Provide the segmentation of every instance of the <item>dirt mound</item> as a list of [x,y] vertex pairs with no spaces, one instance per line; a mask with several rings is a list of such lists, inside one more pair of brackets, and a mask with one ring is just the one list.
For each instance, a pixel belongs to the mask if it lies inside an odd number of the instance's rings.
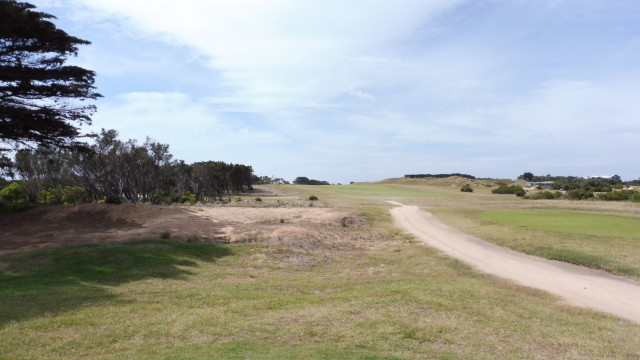
[[106,204],[85,204],[76,206],[54,206],[38,208],[21,214],[0,217],[0,254],[27,251],[56,246],[79,244],[108,243],[164,237],[180,240],[229,243],[267,242],[294,250],[307,251],[319,251],[336,248],[351,249],[364,246],[368,239],[357,230],[367,225],[365,219],[352,213],[327,208],[305,207],[298,208],[203,206],[160,206],[125,204],[120,205]]

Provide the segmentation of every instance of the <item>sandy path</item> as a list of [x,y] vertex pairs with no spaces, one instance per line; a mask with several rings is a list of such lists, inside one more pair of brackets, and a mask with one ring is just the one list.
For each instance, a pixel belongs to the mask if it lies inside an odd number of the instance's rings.
[[425,212],[414,206],[405,206],[396,202],[389,202],[398,206],[391,209],[391,213],[397,224],[427,244],[467,263],[484,272],[515,281],[519,284],[544,290],[559,296],[567,303],[616,315],[640,324],[640,283],[612,275],[602,271],[594,270],[562,262],[534,257],[500,247],[464,233],[448,226],[437,220],[429,213]]

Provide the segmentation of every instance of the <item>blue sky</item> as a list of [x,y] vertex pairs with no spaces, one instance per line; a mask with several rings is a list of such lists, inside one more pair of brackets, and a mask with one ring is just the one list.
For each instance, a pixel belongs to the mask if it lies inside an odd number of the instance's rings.
[[153,1],[133,0],[31,0],[39,9],[57,16],[56,24],[69,33],[94,43],[81,49],[74,62],[97,72],[97,90],[105,96],[99,102],[92,129],[117,129],[122,137],[143,140],[147,136],[169,145],[174,157],[188,161],[218,160],[252,165],[257,174],[293,179],[300,175],[336,183],[374,181],[411,173],[466,173],[481,177],[514,178],[526,171],[541,174],[586,176],[617,173],[627,180],[640,178],[638,143],[640,134],[640,2],[633,0],[214,0]]

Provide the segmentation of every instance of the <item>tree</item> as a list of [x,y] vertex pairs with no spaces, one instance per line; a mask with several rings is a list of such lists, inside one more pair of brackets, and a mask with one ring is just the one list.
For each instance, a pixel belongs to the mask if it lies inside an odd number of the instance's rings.
[[91,116],[95,111],[95,105],[83,103],[82,100],[95,99],[102,96],[94,91],[94,72],[80,67],[64,65],[70,56],[77,56],[78,46],[91,43],[69,35],[49,21],[56,17],[46,13],[34,11],[35,7],[28,3],[11,0],[0,0],[0,72],[0,142],[17,147],[37,145],[49,148],[76,149],[85,149],[84,144],[77,140],[81,135],[78,125],[91,123]]
[[534,179],[534,174],[530,172],[526,172],[524,173],[517,178],[520,179],[521,179],[525,181],[532,182]]

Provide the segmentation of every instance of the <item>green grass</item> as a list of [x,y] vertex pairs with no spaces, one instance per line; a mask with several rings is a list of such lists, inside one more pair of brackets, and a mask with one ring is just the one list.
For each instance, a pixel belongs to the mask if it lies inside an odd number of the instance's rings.
[[110,295],[104,286],[117,286],[121,284],[151,278],[167,279],[174,278],[183,278],[191,274],[197,260],[210,261],[231,254],[230,249],[224,247],[162,240],[134,242],[116,245],[89,245],[50,249],[37,252],[5,256],[0,258],[4,266],[0,274],[0,296],[2,300],[0,310],[0,325],[42,315],[65,311],[84,304],[109,299]]
[[[640,326],[608,315],[564,305],[548,294],[479,273],[429,247],[422,246],[392,227],[385,198],[401,198],[402,202],[434,207],[437,214],[463,229],[484,232],[487,238],[496,238],[553,255],[558,243],[566,249],[579,249],[586,254],[611,259],[622,253],[637,254],[637,239],[614,237],[606,247],[611,253],[597,253],[603,236],[562,233],[493,223],[476,217],[477,212],[502,206],[523,206],[527,203],[513,199],[496,201],[491,196],[419,197],[398,195],[415,193],[439,193],[437,188],[407,188],[364,184],[353,187],[283,187],[302,192],[311,191],[333,206],[352,208],[363,213],[369,221],[367,232],[382,231],[384,239],[371,240],[370,249],[350,250],[332,249],[333,253],[289,249],[283,245],[258,244],[237,246],[154,240],[113,245],[74,246],[0,257],[0,359],[443,359],[635,359],[640,352]],[[301,263],[294,261],[297,255],[314,261]]]
[[389,184],[352,184],[350,185],[324,186],[305,187],[308,189],[319,190],[323,192],[332,193],[341,196],[346,196],[362,198],[421,198],[444,197],[450,197],[454,195],[441,192],[436,192],[429,189],[415,186],[412,187],[408,186]]
[[479,216],[484,219],[502,224],[514,226],[519,226],[531,229],[589,235],[604,236],[616,236],[640,239],[640,219],[620,216],[575,212],[535,211],[488,211],[479,213]]
[[384,251],[345,254],[343,258],[310,266],[255,260],[272,257],[284,250],[263,246],[223,246],[162,241],[150,241],[110,246],[71,247],[0,258],[6,269],[0,284],[0,304],[10,307],[1,313],[0,332],[0,358],[21,359],[194,359],[209,358],[232,359],[421,359],[425,358],[464,359],[631,358],[640,351],[640,327],[611,317],[576,308],[559,305],[551,296],[479,274],[457,261],[440,255],[435,251],[396,237]]

